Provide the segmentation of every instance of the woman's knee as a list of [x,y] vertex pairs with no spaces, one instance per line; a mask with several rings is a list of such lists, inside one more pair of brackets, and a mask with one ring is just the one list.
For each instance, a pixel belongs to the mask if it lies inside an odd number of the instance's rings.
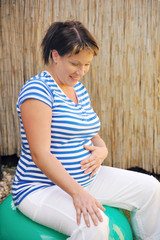
[[87,239],[94,240],[107,240],[109,235],[109,221],[108,217],[104,214],[106,216],[103,216],[103,222],[99,222],[97,226],[95,226],[92,222],[91,225],[92,226],[88,227],[87,227],[84,222],[83,226],[82,223],[73,233],[69,239],[70,240],[89,240]]
[[152,191],[153,199],[154,197],[157,201],[159,199],[160,201],[160,183],[156,178],[152,177]]
[[[93,235],[94,233],[94,237],[93,239],[97,240],[97,239],[101,240],[105,240],[108,239],[109,233],[109,220],[107,216],[103,221],[104,222],[100,222],[97,227],[96,225],[93,230],[94,231]],[[87,239],[89,239],[88,237]]]
[[[92,234],[97,236],[97,238],[92,238],[95,239],[104,240],[108,239],[109,231],[109,220],[107,216],[105,216],[107,215],[103,216],[103,221],[101,222],[99,222],[98,226],[94,226],[93,228],[93,232],[95,232]],[[89,239],[88,237],[87,239]]]
[[145,181],[143,185],[143,189],[142,191],[144,203],[142,204],[148,203],[146,202],[150,203],[158,200],[159,202],[160,200],[160,183],[157,179],[152,176],[148,176],[147,180],[146,178],[146,183]]
[[149,176],[149,180],[146,184],[146,191],[150,193],[148,194],[151,194],[156,195],[160,193],[160,184],[158,180],[154,177],[153,176]]

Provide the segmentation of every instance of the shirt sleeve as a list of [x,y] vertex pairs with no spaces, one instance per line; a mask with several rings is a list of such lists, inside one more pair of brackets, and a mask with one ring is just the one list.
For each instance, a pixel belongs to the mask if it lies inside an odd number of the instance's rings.
[[49,90],[49,86],[46,85],[46,83],[40,80],[34,80],[34,79],[26,82],[26,83],[21,90],[18,97],[18,102],[19,108],[23,102],[28,99],[35,99],[40,101],[46,104],[50,107],[52,108],[53,104],[53,98],[50,88]]

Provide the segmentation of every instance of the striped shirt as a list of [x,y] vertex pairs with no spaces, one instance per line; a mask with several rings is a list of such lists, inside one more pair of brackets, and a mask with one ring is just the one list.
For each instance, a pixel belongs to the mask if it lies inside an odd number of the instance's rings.
[[19,93],[17,104],[17,111],[20,119],[21,137],[21,148],[22,148],[20,157],[13,182],[12,189],[13,199],[16,206],[29,194],[34,191],[55,185],[36,165],[32,159],[21,116],[20,105],[26,100],[30,98],[39,100],[48,105],[52,110],[51,133],[51,141],[50,150],[53,155],[59,160],[66,170],[78,183],[84,187],[89,185],[94,179],[95,175],[91,178],[89,178],[89,174],[84,174],[84,170],[81,169],[81,161],[90,156],[90,152],[83,147],[83,145],[93,145],[91,140],[98,132],[100,128],[100,122],[98,117],[91,107],[89,96],[85,87],[79,81],[74,87],[78,100],[78,104],[76,104],[67,97],[52,77],[47,71],[43,71],[43,72],[27,81]]

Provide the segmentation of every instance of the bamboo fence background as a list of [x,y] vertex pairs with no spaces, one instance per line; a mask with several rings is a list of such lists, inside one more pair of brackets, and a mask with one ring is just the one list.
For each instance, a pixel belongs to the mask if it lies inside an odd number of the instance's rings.
[[101,120],[102,125],[100,134],[106,143],[109,151],[109,155],[105,164],[122,168],[127,168],[133,166],[138,166],[150,171],[154,170],[156,173],[160,173],[160,0],[0,0],[0,40],[1,38],[0,47],[0,89],[1,93],[0,100],[0,155],[10,155],[15,153],[20,154],[20,138],[18,117],[16,111],[16,103],[18,94],[24,82],[34,75],[45,69],[42,62],[40,44],[45,32],[50,24],[55,21],[63,21],[67,19],[75,19],[84,23],[87,28],[91,31],[98,41],[100,49],[98,56],[94,58],[90,71],[82,81],[89,91],[93,107],[99,116]]

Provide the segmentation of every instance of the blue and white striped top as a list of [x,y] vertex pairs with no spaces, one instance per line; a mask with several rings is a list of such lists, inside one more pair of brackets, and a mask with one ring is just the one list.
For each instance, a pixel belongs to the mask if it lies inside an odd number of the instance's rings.
[[89,96],[85,87],[79,81],[74,87],[78,100],[78,104],[76,104],[68,98],[47,71],[43,71],[43,72],[27,81],[19,93],[17,104],[17,111],[20,119],[21,135],[21,142],[22,148],[21,153],[12,187],[13,199],[16,206],[30,193],[37,190],[55,185],[52,181],[50,181],[47,177],[35,164],[32,159],[27,139],[25,133],[21,116],[20,106],[25,100],[30,98],[39,100],[51,107],[52,111],[51,134],[51,143],[50,150],[62,164],[68,173],[80,184],[85,187],[91,183],[94,179],[95,175],[91,178],[89,178],[89,174],[84,174],[84,170],[81,170],[80,162],[89,156],[90,152],[85,149],[82,145],[93,145],[91,139],[99,132],[100,126],[100,122],[98,117],[91,107]]

